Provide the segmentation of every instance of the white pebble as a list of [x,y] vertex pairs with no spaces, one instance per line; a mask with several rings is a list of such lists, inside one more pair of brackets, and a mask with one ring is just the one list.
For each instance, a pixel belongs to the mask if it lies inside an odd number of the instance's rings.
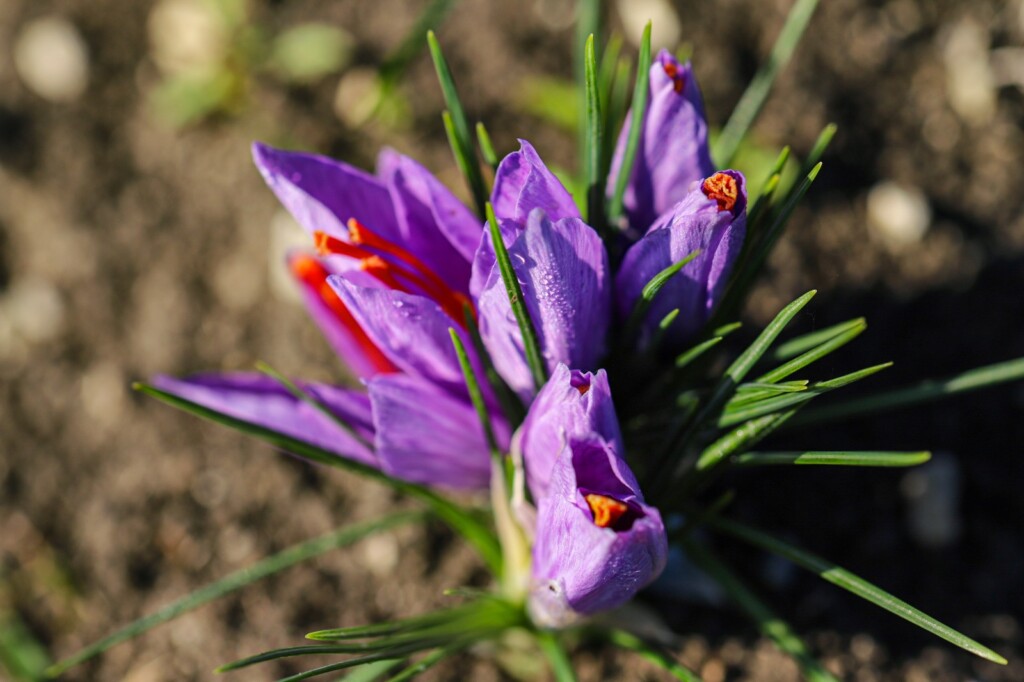
[[52,102],[61,103],[71,102],[79,98],[87,87],[89,74],[88,51],[85,43],[75,26],[66,20],[58,17],[45,17],[27,23],[16,38],[14,48],[14,62],[18,75],[27,87],[39,96]]
[[901,186],[889,181],[884,181],[874,186],[870,191],[867,198],[867,215],[869,228],[885,245],[897,251],[919,244],[927,233],[932,218],[930,206],[924,194],[918,188]]
[[311,250],[312,240],[290,214],[280,209],[272,218],[270,224],[271,233],[268,252],[269,281],[271,293],[280,300],[300,303],[299,289],[288,270],[286,259],[288,253],[297,249]]
[[997,104],[997,95],[994,78],[989,62],[989,35],[986,28],[971,18],[964,18],[952,28],[945,42],[943,53],[946,72],[946,82],[950,105],[965,122],[976,124],[983,124],[991,120],[995,113]]
[[651,36],[652,54],[656,53],[659,48],[667,48],[671,53],[675,51],[681,36],[681,25],[677,12],[668,0],[617,0],[617,10],[622,22],[626,38],[634,45],[639,45],[644,28],[648,21],[652,22]]
[[209,67],[222,59],[227,49],[227,29],[216,15],[214,4],[200,0],[161,0],[151,11],[148,22],[148,29],[152,58],[165,73],[176,73]]
[[911,536],[920,546],[937,549],[949,546],[959,537],[962,527],[960,514],[961,476],[959,461],[951,452],[936,452],[931,461],[908,472],[901,481],[901,490],[907,502],[907,524]]
[[55,337],[63,330],[65,310],[60,294],[51,283],[40,279],[25,279],[15,281],[0,304],[0,316],[6,316],[14,331],[29,342],[42,343]]

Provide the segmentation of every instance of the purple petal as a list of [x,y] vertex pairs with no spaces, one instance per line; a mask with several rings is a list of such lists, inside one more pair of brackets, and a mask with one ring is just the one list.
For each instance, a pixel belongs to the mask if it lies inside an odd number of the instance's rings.
[[[486,489],[490,479],[490,454],[478,416],[469,401],[457,399],[428,381],[408,375],[380,375],[369,382],[368,387],[376,430],[376,447],[383,471],[395,477],[414,482],[460,489]],[[501,447],[507,447],[510,431],[503,420],[494,420],[496,437]]]
[[[464,395],[466,391],[463,374],[449,334],[448,328],[462,329],[435,302],[425,297],[387,289],[369,288],[356,285],[341,276],[331,276],[328,281],[348,308],[359,325],[388,359],[402,371],[439,384],[457,395]],[[463,336],[464,345],[471,350],[471,342]]]
[[378,158],[378,173],[386,185],[393,201],[402,238],[401,244],[432,268],[448,285],[457,291],[467,293],[470,274],[470,265],[482,234],[481,223],[454,195],[425,168],[413,160],[391,150],[384,150]]
[[606,373],[603,369],[593,374],[570,369],[563,364],[559,364],[532,404],[519,432],[519,446],[526,469],[527,481],[534,498],[539,499],[547,495],[549,478],[558,454],[569,440],[597,436],[612,444],[618,452],[622,450],[622,438]]
[[396,241],[400,236],[398,224],[387,188],[370,174],[342,162],[317,155],[279,150],[256,142],[253,146],[254,161],[268,185],[298,222],[309,232],[322,231],[340,239],[347,240],[347,221],[353,217],[389,241]]
[[[579,617],[616,607],[626,602],[663,570],[667,555],[667,537],[658,509],[645,504],[635,479],[625,463],[608,444],[599,440],[572,440],[565,445],[555,462],[548,495],[539,500],[536,537],[533,552],[532,582],[529,606],[534,620],[541,626],[558,627],[570,624]],[[625,504],[629,508],[620,524],[598,527],[586,498],[586,494],[597,494]]]
[[[610,295],[607,254],[598,234],[578,218],[565,218],[553,223],[537,208],[530,215],[524,229],[509,249],[510,260],[521,285],[526,306],[538,335],[545,362],[550,371],[559,363],[584,369],[594,368],[605,351],[605,337],[609,322],[609,301]],[[492,267],[478,301],[481,334],[498,371],[514,390],[527,399],[533,394],[533,384],[520,333],[497,264]]]
[[645,320],[641,340],[642,346],[655,330],[659,321],[674,308],[681,311],[668,333],[669,343],[679,344],[703,326],[722,297],[733,263],[738,256],[744,239],[746,222],[746,196],[743,175],[735,171],[722,171],[737,181],[739,192],[732,210],[720,210],[717,201],[705,195],[702,182],[671,211],[658,220],[647,235],[628,249],[616,278],[616,306],[620,319],[627,319],[647,282],[664,269],[699,248],[701,254],[666,283],[656,297]]
[[[684,197],[694,182],[710,175],[714,171],[708,144],[708,130],[700,90],[690,64],[680,64],[667,50],[661,50],[650,68],[649,96],[636,159],[624,197],[624,205],[630,227],[640,235],[661,215]],[[630,112],[620,134],[609,177],[609,191],[612,191],[623,161],[631,118],[634,112]]]
[[[339,424],[309,403],[298,399],[275,380],[262,374],[235,373],[199,375],[183,379],[160,376],[153,380],[154,387],[229,416],[261,426],[361,463],[377,467],[377,458],[367,446]],[[373,441],[374,431],[370,414],[370,400],[365,394],[322,384],[305,383],[300,386],[351,427],[367,442]]]
[[541,208],[554,221],[569,217],[580,218],[580,213],[569,192],[546,166],[530,143],[520,139],[520,151],[511,153],[504,158],[497,169],[491,199],[496,216],[500,219],[508,219],[524,224],[534,208]]

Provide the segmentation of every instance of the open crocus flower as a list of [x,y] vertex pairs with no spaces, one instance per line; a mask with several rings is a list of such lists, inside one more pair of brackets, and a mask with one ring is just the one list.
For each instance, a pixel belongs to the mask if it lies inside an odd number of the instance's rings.
[[[589,369],[596,368],[606,349],[605,339],[610,321],[611,279],[606,249],[598,234],[582,220],[569,192],[545,166],[532,146],[522,140],[520,150],[505,157],[496,172],[492,201],[501,233],[523,292],[524,302],[538,334],[542,353],[549,372],[560,363]],[[479,305],[481,334],[497,370],[513,390],[528,401],[535,391],[521,336],[494,254],[489,235],[485,235],[473,262],[473,291]]]
[[[470,399],[448,330],[455,327],[472,355],[464,314],[474,314],[468,291],[472,258],[480,241],[481,223],[438,181],[418,163],[389,150],[380,155],[377,178],[341,162],[314,155],[281,151],[259,144],[254,147],[255,161],[268,184],[313,239],[321,255],[292,254],[288,264],[301,286],[308,310],[334,348],[366,385],[366,393],[316,385],[299,386],[342,422],[361,424],[362,438],[270,380],[243,373],[181,380],[161,378],[157,386],[192,401],[296,437],[346,457],[376,466],[392,476],[415,482],[461,488],[486,488],[490,477],[489,449]],[[509,442],[509,427],[495,414],[495,434],[502,448]]]
[[543,627],[566,626],[579,618],[624,604],[663,570],[667,554],[667,539],[659,511],[645,503],[637,481],[622,457],[621,436],[605,372],[585,373],[559,365],[532,405],[520,431],[519,444],[530,490],[537,503],[529,602],[532,618]]
[[704,326],[722,297],[734,262],[739,255],[745,234],[747,201],[744,178],[739,172],[730,170],[715,173],[697,183],[683,199],[658,219],[643,238],[628,249],[616,277],[616,307],[622,320],[628,317],[644,287],[655,275],[698,249],[699,255],[666,283],[655,298],[643,322],[640,343],[644,343],[657,328],[660,321],[675,308],[681,312],[668,331],[668,343],[680,343]]
[[[636,161],[631,171],[623,200],[629,227],[634,234],[642,234],[660,216],[682,199],[696,181],[710,176],[714,170],[708,144],[708,129],[700,90],[689,62],[682,64],[663,48],[650,67],[648,101],[643,120]],[[612,192],[623,162],[629,133],[631,117],[636,113],[631,111],[623,126],[611,165],[609,192]]]

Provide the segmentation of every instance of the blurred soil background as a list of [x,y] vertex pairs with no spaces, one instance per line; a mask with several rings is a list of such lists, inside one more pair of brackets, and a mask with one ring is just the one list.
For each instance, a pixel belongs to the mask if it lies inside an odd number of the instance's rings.
[[[249,368],[260,358],[293,376],[335,380],[343,374],[284,278],[283,252],[303,240],[252,167],[247,147],[253,139],[325,152],[368,168],[383,144],[411,154],[463,192],[441,125],[442,100],[427,55],[420,51],[381,88],[380,72],[427,3],[394,0],[221,3],[219,16],[202,0],[3,0],[0,4],[0,628],[7,638],[20,627],[57,659],[200,586],[291,544],[405,504],[383,489],[276,454],[260,444],[133,394],[129,382],[156,374]],[[1024,354],[1024,1],[832,0],[823,3],[756,125],[746,158],[770,158],[786,143],[803,156],[827,121],[840,124],[822,174],[794,219],[746,313],[754,324],[809,287],[822,291],[800,323],[805,330],[866,314],[872,329],[822,371],[831,374],[891,358],[897,365],[873,384],[883,389]],[[779,470],[736,479],[736,513],[846,566],[1008,656],[1007,668],[980,661],[793,567],[724,541],[720,546],[836,674],[848,680],[1024,680],[1024,391],[1018,385],[847,425],[780,436],[777,447],[933,449],[936,461],[915,471]],[[216,665],[263,649],[298,643],[306,631],[417,613],[443,603],[442,589],[481,582],[481,568],[470,550],[440,527],[400,529],[302,565],[180,618],[67,673],[65,680],[207,680]],[[559,89],[572,75],[572,3],[565,0],[461,1],[438,29],[471,117],[486,121],[501,153],[526,136],[550,163],[573,167],[572,103]],[[790,0],[697,2],[624,1],[608,9],[613,25],[635,39],[648,16],[656,21],[655,45],[691,43],[711,122],[721,125],[778,33]],[[680,658],[709,681],[798,679],[796,668],[726,604],[705,603],[695,582],[689,599],[660,600],[680,635]],[[583,680],[661,678],[634,656],[586,649],[576,656]],[[425,676],[429,679],[507,679],[487,658],[470,654]],[[237,673],[238,679],[265,680],[299,669],[285,663]]]

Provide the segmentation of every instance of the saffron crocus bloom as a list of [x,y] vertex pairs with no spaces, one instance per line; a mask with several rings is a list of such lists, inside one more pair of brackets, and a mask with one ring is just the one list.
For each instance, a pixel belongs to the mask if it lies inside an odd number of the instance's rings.
[[[480,223],[447,189],[419,164],[392,151],[381,154],[378,178],[329,158],[254,146],[255,161],[268,184],[301,225],[309,231],[321,253],[319,259],[303,254],[290,257],[290,268],[299,281],[309,311],[335,349],[366,384],[366,393],[330,389],[361,410],[354,415],[325,400],[321,404],[345,422],[355,416],[363,425],[369,446],[357,451],[350,447],[351,434],[335,423],[336,438],[333,443],[318,430],[289,434],[338,453],[373,465],[400,479],[459,488],[486,488],[490,479],[489,450],[470,399],[447,329],[456,328],[472,354],[472,345],[464,332],[471,264],[481,233]],[[279,431],[291,415],[299,425],[310,407],[307,403],[252,379],[251,375],[227,375],[218,380],[162,380],[162,388],[214,409],[235,409],[237,416]],[[509,427],[496,415],[494,425],[500,446],[508,444]],[[330,418],[317,425],[330,429]],[[318,399],[315,386],[306,389]]]
[[529,601],[531,616],[537,624],[546,627],[564,627],[583,617],[619,606],[629,600],[663,570],[667,557],[667,536],[658,510],[645,503],[634,475],[612,445],[600,439],[570,440],[562,448],[552,468],[547,494],[539,498]]
[[[645,111],[637,155],[623,199],[629,226],[634,233],[642,234],[660,216],[683,198],[690,190],[695,181],[710,176],[713,170],[708,143],[708,130],[701,94],[690,64],[682,64],[663,48],[650,66],[648,104]],[[611,167],[609,192],[612,192],[623,162],[630,126],[630,118],[637,113],[631,110],[622,128]]]
[[[552,370],[561,362],[575,367],[594,368],[604,353],[606,334],[610,320],[611,280],[606,250],[598,234],[581,220],[570,195],[527,142],[521,141],[521,150],[505,157],[497,171],[492,200],[513,268],[521,286],[525,304],[538,335],[547,370]],[[473,290],[479,308],[481,334],[497,370],[513,390],[528,402],[535,390],[522,339],[493,250],[489,235],[485,235],[473,264]]]
[[628,249],[616,278],[616,306],[621,319],[627,319],[641,294],[643,287],[659,272],[699,249],[699,255],[666,283],[657,295],[644,321],[640,340],[641,346],[667,314],[678,307],[680,313],[668,332],[668,342],[678,344],[703,326],[722,297],[733,264],[739,254],[745,234],[747,201],[744,178],[738,171],[717,172],[702,180],[670,211],[661,216],[643,238]]
[[559,364],[534,401],[519,431],[518,446],[521,452],[529,452],[530,456],[524,459],[527,483],[535,499],[546,496],[551,472],[558,454],[569,439],[597,436],[609,443],[620,453],[623,449],[621,433],[611,395],[607,374],[603,369],[593,373],[571,370],[565,364]]

